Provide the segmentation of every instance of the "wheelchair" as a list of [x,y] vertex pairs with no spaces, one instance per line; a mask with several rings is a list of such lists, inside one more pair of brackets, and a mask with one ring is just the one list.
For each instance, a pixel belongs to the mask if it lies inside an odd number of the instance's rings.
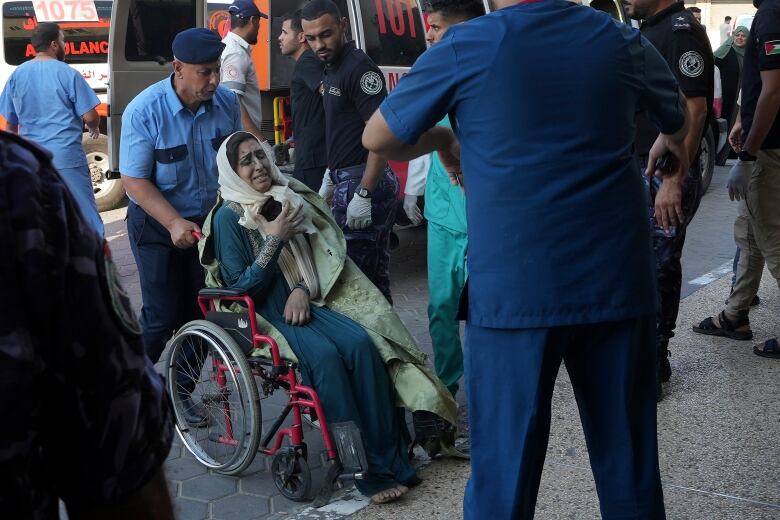
[[[258,331],[253,300],[239,289],[209,288],[199,291],[198,305],[205,318],[187,323],[169,340],[166,370],[168,390],[173,406],[177,432],[186,448],[199,462],[218,473],[237,476],[251,464],[257,452],[272,457],[271,470],[274,483],[284,497],[296,501],[309,501],[312,482],[303,430],[303,421],[316,425],[323,440],[329,465],[324,484],[314,500],[314,507],[325,505],[341,481],[361,478],[367,465],[359,431],[353,422],[328,424],[316,390],[299,383],[296,364],[281,358],[278,346],[274,339]],[[281,389],[289,396],[286,405],[267,432],[262,433],[261,394],[266,397]],[[216,307],[217,301],[242,303],[246,312],[221,312]],[[207,416],[202,424],[191,424],[186,417],[194,403]],[[292,425],[281,427],[291,412]],[[265,356],[251,355],[261,350]]]

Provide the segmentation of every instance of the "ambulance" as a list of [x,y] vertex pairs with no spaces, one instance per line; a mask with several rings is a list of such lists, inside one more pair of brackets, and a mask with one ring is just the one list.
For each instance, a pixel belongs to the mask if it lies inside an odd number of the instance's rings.
[[[107,179],[105,175],[108,170],[108,142],[106,126],[107,107],[106,103],[109,74],[107,61],[109,48],[109,32],[112,2],[104,0],[39,0],[25,1],[1,0],[2,14],[2,44],[0,48],[0,89],[4,88],[6,82],[16,66],[36,56],[29,39],[38,22],[50,21],[59,23],[65,35],[66,42],[65,61],[78,71],[97,94],[101,102],[97,110],[101,117],[101,137],[93,141],[86,133],[83,141],[88,160],[98,207],[101,211],[114,208],[124,200],[124,193],[120,181]],[[5,122],[0,116],[0,128],[5,128]]]
[[[51,21],[61,24],[66,40],[66,62],[79,71],[100,98],[101,136],[98,140],[91,140],[86,133],[83,142],[88,159],[98,208],[103,211],[115,208],[124,203],[124,192],[119,178],[118,155],[122,113],[127,105],[141,90],[171,73],[171,42],[176,33],[187,27],[206,26],[223,36],[230,30],[228,8],[232,1],[175,0],[0,0],[2,8],[2,44],[0,48],[0,90],[16,67],[36,55],[30,44],[30,35],[38,22]],[[416,0],[336,0],[342,12],[349,20],[349,35],[380,67],[384,73],[388,87],[392,89],[426,47],[424,21]],[[289,82],[295,62],[279,52],[277,40],[281,27],[281,15],[301,5],[301,0],[256,0],[258,7],[270,16],[270,20],[262,20],[258,43],[252,52],[262,93],[264,121],[261,129],[269,140],[289,134],[289,106],[282,102],[289,94]],[[396,172],[405,178],[405,164],[393,163]],[[281,126],[275,129],[274,113]],[[0,117],[0,129],[5,123]]]
[[[229,29],[228,7],[232,2],[207,2],[203,0],[114,0],[109,42],[109,115],[108,119],[109,157],[108,178],[116,178],[119,174],[119,144],[122,116],[129,102],[146,87],[170,75],[172,57],[171,46],[174,35],[187,27],[208,27],[224,36]],[[348,36],[377,63],[384,75],[390,91],[426,48],[424,19],[416,0],[335,0],[343,15],[348,18]],[[281,54],[277,42],[284,14],[301,6],[303,0],[254,0],[259,9],[270,17],[261,20],[258,42],[253,48],[252,55],[262,96],[263,123],[261,129],[270,142],[278,142],[289,136],[290,125],[284,125],[284,100],[289,94],[289,85],[295,61]],[[406,174],[406,163],[390,163],[403,182]]]

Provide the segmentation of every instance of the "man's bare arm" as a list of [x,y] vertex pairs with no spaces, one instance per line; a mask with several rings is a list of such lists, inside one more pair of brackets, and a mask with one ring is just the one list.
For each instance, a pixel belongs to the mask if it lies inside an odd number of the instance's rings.
[[387,164],[387,160],[374,152],[369,151],[365,170],[361,179],[360,186],[372,191],[375,189]]
[[100,135],[99,134],[100,116],[94,108],[93,109],[84,114],[83,117],[84,122],[87,127],[92,135],[93,139]]
[[685,145],[688,152],[689,162],[692,163],[700,146],[703,129],[707,119],[707,97],[686,97],[686,102],[689,124],[688,132],[685,138]]
[[414,145],[408,145],[399,140],[390,129],[380,110],[377,110],[368,121],[362,137],[363,146],[367,149],[391,160],[407,161],[435,151],[448,150],[456,139],[452,130],[441,126],[436,126],[430,129],[421,136]]
[[749,134],[746,138],[742,148],[752,155],[756,155],[766,138],[777,116],[780,105],[780,69],[761,71],[762,89],[757,102],[752,123]]
[[241,120],[244,131],[251,133],[261,141],[266,141],[266,139],[263,135],[261,131],[255,124],[251,118],[245,106],[243,96],[239,96],[239,101],[241,113]]
[[178,213],[163,196],[157,187],[148,179],[132,177],[121,175],[123,186],[130,197],[148,214],[167,229],[171,235],[171,240],[177,247],[186,248],[195,244],[196,240],[192,235],[192,231],[201,231],[198,225],[183,218]]

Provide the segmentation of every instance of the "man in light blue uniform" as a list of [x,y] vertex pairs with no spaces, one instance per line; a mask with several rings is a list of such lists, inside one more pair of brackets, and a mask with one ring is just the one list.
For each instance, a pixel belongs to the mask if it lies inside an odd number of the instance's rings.
[[[120,165],[123,183],[130,198],[127,220],[129,238],[139,273],[143,303],[141,319],[146,353],[156,363],[173,331],[185,323],[200,316],[196,301],[198,291],[204,287],[205,274],[199,262],[192,231],[198,232],[207,214],[216,202],[217,180],[216,152],[224,138],[241,129],[240,110],[236,95],[219,84],[219,59],[224,46],[217,35],[206,28],[182,30],[173,41],[173,74],[141,92],[128,106],[122,118]],[[200,417],[188,417],[191,423],[200,424]]]
[[[665,517],[657,454],[655,392],[655,286],[644,187],[632,154],[635,112],[643,107],[662,132],[650,156],[653,173],[657,158],[670,151],[673,174],[688,166],[683,141],[688,124],[675,79],[661,56],[636,30],[613,21],[608,15],[564,0],[548,0],[517,4],[516,0],[494,0],[501,10],[450,28],[440,42],[424,53],[368,122],[363,138],[364,147],[386,158],[404,160],[436,150],[449,173],[465,172],[469,251],[469,281],[465,365],[470,420],[472,471],[464,502],[465,519],[532,519],[549,436],[552,392],[561,362],[565,363],[575,391],[604,518],[656,519]],[[459,143],[449,129],[433,126],[448,112],[456,119]],[[656,212],[667,216],[678,209],[672,192]]]
[[65,55],[64,34],[56,23],[39,23],[31,35],[31,43],[36,52],[35,58],[22,64],[12,73],[0,98],[0,113],[8,122],[7,130],[16,133],[49,150],[53,156],[52,161],[86,219],[100,236],[104,236],[104,226],[96,205],[89,167],[82,144],[83,128],[85,123],[93,139],[100,136],[99,127],[100,118],[95,109],[100,101],[79,72],[63,62]]

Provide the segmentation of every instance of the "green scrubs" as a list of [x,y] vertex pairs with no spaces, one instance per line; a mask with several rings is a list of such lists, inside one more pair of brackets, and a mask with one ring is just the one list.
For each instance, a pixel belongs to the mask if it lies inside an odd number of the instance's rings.
[[[452,185],[438,155],[433,153],[426,184],[424,217],[428,220],[428,269],[429,303],[428,307],[429,329],[432,340],[436,373],[454,397],[459,387],[458,382],[463,374],[463,355],[460,336],[459,324],[455,319],[459,301],[466,279],[466,264],[467,234],[464,193],[461,187]],[[449,120],[446,116],[438,125],[450,127]]]

